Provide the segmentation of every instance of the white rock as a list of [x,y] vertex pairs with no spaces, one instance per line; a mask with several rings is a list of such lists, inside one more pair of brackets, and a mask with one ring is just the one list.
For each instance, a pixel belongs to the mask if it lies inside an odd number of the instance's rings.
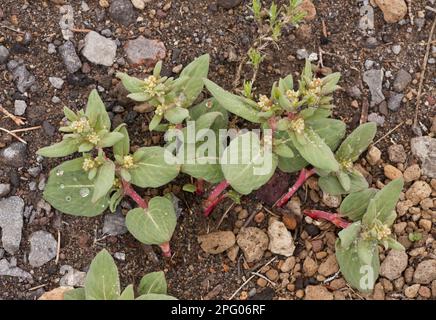
[[295,249],[294,242],[291,233],[287,229],[284,223],[276,220],[273,220],[270,224],[268,230],[268,235],[270,240],[269,245],[269,250],[273,253],[282,255],[288,257],[292,255]]
[[84,47],[82,51],[83,56],[88,59],[92,63],[107,66],[112,66],[114,62],[116,55],[116,48],[117,50],[116,42],[112,40],[102,36],[96,32],[92,31],[87,34],[85,38],[85,43]]

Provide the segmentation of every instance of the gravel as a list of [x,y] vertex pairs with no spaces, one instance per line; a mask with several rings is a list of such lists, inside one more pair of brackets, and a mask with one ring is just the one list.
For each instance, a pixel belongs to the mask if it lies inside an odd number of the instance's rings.
[[374,69],[370,69],[372,70],[365,71],[363,75],[363,81],[368,85],[371,95],[371,105],[373,106],[378,104],[385,100],[385,97],[382,91],[383,80],[384,74],[382,70]]
[[133,6],[130,0],[113,0],[110,5],[109,12],[112,19],[121,24],[126,26],[132,23],[136,20],[136,14]]
[[18,116],[20,116],[24,115],[27,108],[27,105],[25,101],[23,100],[15,100],[14,105],[14,114]]
[[29,240],[30,244],[29,263],[32,267],[39,267],[43,265],[56,257],[57,249],[57,242],[53,236],[53,235],[45,231],[37,231],[32,233]]
[[54,88],[58,89],[62,89],[64,82],[64,80],[60,78],[56,77],[49,77],[49,81]]
[[1,45],[0,45],[0,64],[2,64],[6,63],[9,56],[9,51],[5,46]]
[[59,54],[60,54],[62,58],[66,68],[69,73],[74,73],[78,71],[82,66],[82,63],[79,57],[76,52],[76,50],[74,44],[70,41],[66,41],[63,45],[58,48]]
[[11,196],[11,197],[4,199],[0,201],[0,225],[2,238],[2,245],[5,250],[11,255],[15,254],[18,250],[21,242],[23,223],[23,219],[24,201],[20,197],[16,196]]
[[412,76],[406,71],[404,69],[400,69],[398,72],[393,84],[393,89],[397,92],[402,92],[408,85],[412,80]]
[[268,247],[269,240],[267,234],[259,228],[253,227],[248,227],[240,230],[237,236],[237,243],[241,249],[248,263],[260,260],[263,256]]
[[293,238],[291,234],[287,229],[284,223],[280,221],[274,220],[270,223],[268,230],[269,242],[269,249],[272,253],[282,255],[288,257],[292,255],[295,249]]
[[7,166],[14,167],[19,168],[17,167],[22,167],[26,164],[25,163],[27,152],[27,145],[23,143],[19,142],[14,142],[9,145],[9,146],[5,148],[0,150],[0,163],[2,163],[6,165]]
[[127,233],[127,228],[125,225],[125,218],[121,211],[118,210],[114,213],[106,214],[104,218],[103,233],[104,234],[113,235],[111,236],[121,235]]
[[436,178],[436,139],[428,136],[421,137],[411,138],[411,150],[414,156],[418,158],[422,162],[421,168],[423,174],[431,178]]
[[166,55],[166,50],[165,46],[161,41],[148,39],[142,36],[140,36],[134,40],[130,40],[125,44],[124,48],[127,58],[128,63],[134,66],[144,65],[148,67],[154,66],[159,60],[163,60]]
[[117,45],[114,41],[103,36],[97,33],[98,32],[90,31],[84,39],[85,43],[82,53],[85,58],[92,63],[100,65],[108,66],[112,66],[114,62],[116,54]]

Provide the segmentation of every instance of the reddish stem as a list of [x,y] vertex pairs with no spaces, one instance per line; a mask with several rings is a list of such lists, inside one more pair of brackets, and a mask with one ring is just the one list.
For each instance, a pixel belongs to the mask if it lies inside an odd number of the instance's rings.
[[167,257],[171,257],[171,251],[169,242],[165,242],[165,243],[159,245],[160,249],[161,248],[163,256]]
[[220,196],[225,189],[230,185],[228,181],[224,180],[215,187],[209,195],[204,204],[204,214],[205,216],[209,216],[210,214],[219,202],[221,200],[225,197],[221,196]]
[[212,212],[214,209],[219,203],[219,202],[228,197],[228,195],[226,194],[222,194],[217,198],[212,201],[213,202],[208,202],[208,204],[206,208],[204,210],[204,216],[208,217]]
[[289,189],[287,193],[280,198],[275,204],[274,206],[281,207],[286,204],[289,200],[295,193],[305,182],[309,177],[315,174],[315,169],[313,168],[309,170],[305,168],[303,168],[300,172],[299,176],[297,180],[293,186]]
[[331,213],[319,210],[303,210],[304,214],[305,214],[313,219],[323,219],[328,221],[341,228],[347,228],[351,223],[343,219],[339,214],[335,213]]
[[204,180],[202,179],[197,179],[196,182],[196,194],[200,196],[201,195],[204,193]]
[[124,195],[125,195],[129,196],[132,200],[136,202],[138,206],[144,209],[147,209],[148,207],[148,203],[135,191],[130,183],[124,180],[122,180],[122,183]]

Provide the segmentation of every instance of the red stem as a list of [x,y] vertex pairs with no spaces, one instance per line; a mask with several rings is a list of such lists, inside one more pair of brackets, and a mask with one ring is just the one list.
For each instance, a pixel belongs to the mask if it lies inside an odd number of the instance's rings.
[[214,209],[219,203],[221,201],[226,198],[227,198],[228,195],[226,194],[222,194],[217,198],[212,201],[213,202],[208,202],[208,204],[206,208],[204,210],[204,216],[208,217],[212,212]]
[[275,204],[274,206],[281,207],[286,204],[289,200],[295,193],[305,182],[309,177],[315,174],[315,169],[313,168],[309,170],[305,168],[303,168],[300,172],[299,176],[297,180],[293,186],[289,189],[287,193],[280,198]]
[[129,196],[132,200],[136,202],[138,206],[144,209],[147,209],[148,207],[148,203],[135,191],[130,183],[124,180],[122,180],[122,183],[124,195],[125,195]]
[[163,256],[167,257],[171,257],[171,251],[169,242],[166,242],[158,246],[161,248]]
[[196,194],[198,195],[202,195],[204,192],[204,180],[202,179],[197,179],[196,182]]
[[331,213],[319,210],[304,210],[303,213],[315,220],[322,219],[326,220],[341,228],[347,228],[351,223],[343,219],[339,214],[335,213]]

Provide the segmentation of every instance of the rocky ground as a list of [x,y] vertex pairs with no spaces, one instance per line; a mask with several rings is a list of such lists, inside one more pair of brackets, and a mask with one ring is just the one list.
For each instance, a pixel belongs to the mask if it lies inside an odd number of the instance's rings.
[[[57,162],[35,156],[36,149],[59,140],[57,129],[62,118],[62,105],[77,109],[82,108],[91,89],[98,88],[115,124],[127,122],[135,145],[152,145],[162,142],[161,135],[148,133],[147,124],[150,115],[135,107],[125,97],[125,92],[113,75],[118,71],[145,76],[158,59],[164,59],[164,74],[175,75],[196,56],[208,52],[211,56],[210,79],[230,89],[239,63],[256,35],[256,26],[244,0],[153,1],[145,0],[60,0],[22,1],[0,0],[0,105],[4,108],[0,117],[0,128],[11,131],[26,128],[31,130],[16,133],[17,138],[0,130],[0,299],[36,299],[43,293],[60,285],[81,286],[90,261],[101,248],[106,247],[116,259],[123,283],[135,283],[148,271],[164,270],[169,283],[170,293],[184,299],[436,299],[436,231],[435,227],[436,163],[435,70],[436,48],[433,36],[423,80],[421,75],[429,35],[435,20],[435,0],[414,0],[409,9],[405,0],[348,0],[304,1],[310,13],[299,29],[286,29],[279,47],[268,50],[258,75],[257,92],[267,93],[273,81],[290,73],[298,74],[307,56],[324,69],[342,72],[341,89],[335,96],[335,116],[344,120],[351,131],[361,122],[375,121],[379,128],[375,143],[357,165],[372,186],[380,188],[391,179],[403,176],[407,184],[397,206],[398,218],[394,225],[394,231],[407,252],[381,251],[381,275],[372,294],[363,295],[351,289],[340,275],[334,253],[334,244],[338,230],[329,223],[313,221],[300,215],[303,208],[324,208],[333,211],[340,205],[340,199],[322,194],[314,178],[280,211],[270,209],[276,198],[296,177],[280,173],[254,196],[244,197],[240,206],[224,201],[208,220],[199,213],[200,200],[180,191],[187,178],[180,178],[164,190],[143,190],[145,197],[170,190],[178,197],[181,214],[172,243],[174,254],[171,259],[161,258],[157,250],[143,246],[126,233],[123,213],[131,206],[126,200],[116,214],[89,219],[61,215],[41,198],[48,172]],[[421,101],[417,127],[412,128],[418,97]],[[242,75],[249,78],[248,67]],[[14,121],[6,113],[15,115]]]

